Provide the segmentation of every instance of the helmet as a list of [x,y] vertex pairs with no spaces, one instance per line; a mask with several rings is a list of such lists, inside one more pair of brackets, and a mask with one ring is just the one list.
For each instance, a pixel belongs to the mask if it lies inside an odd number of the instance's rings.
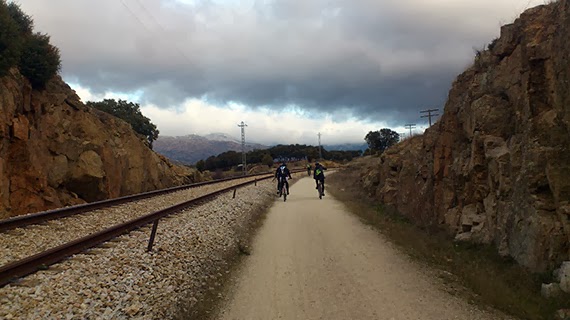
[[282,166],[286,166],[286,163],[284,162],[283,161]]
[[318,162],[315,163],[316,167],[317,166],[321,164]]

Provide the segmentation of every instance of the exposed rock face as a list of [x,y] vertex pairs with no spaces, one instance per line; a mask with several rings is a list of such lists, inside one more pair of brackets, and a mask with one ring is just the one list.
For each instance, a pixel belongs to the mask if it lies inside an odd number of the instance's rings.
[[149,149],[127,123],[110,115],[84,105],[74,91],[58,77],[52,80],[44,91],[34,91],[26,80],[14,68],[9,75],[0,79],[0,218],[55,208],[80,203],[110,198],[188,183],[201,179],[196,172],[186,168],[172,165],[168,160]]
[[403,142],[386,151],[380,159],[380,170],[371,170],[363,176],[363,181],[368,190],[420,225],[443,225],[456,235],[456,239],[495,245],[501,254],[514,257],[519,263],[537,271],[551,269],[570,258],[570,81],[570,1],[562,0],[547,6],[541,6],[528,10],[512,24],[501,27],[501,37],[492,43],[489,50],[483,52],[476,57],[474,65],[458,77],[453,84],[441,120],[420,136]]

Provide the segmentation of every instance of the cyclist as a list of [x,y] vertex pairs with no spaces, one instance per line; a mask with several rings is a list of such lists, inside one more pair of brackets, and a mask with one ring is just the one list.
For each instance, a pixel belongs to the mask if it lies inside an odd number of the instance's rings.
[[325,187],[324,180],[325,182],[324,170],[326,170],[327,169],[318,162],[315,163],[315,168],[313,172],[313,178],[315,179],[316,185],[316,189],[318,189],[318,183],[320,182],[322,185],[323,195],[324,197],[324,191]]
[[275,173],[275,177],[278,181],[277,188],[278,195],[281,189],[281,182],[284,182],[286,185],[287,195],[289,195],[289,185],[287,181],[287,178],[292,179],[290,172],[285,162],[283,162],[277,169]]
[[311,175],[311,171],[312,167],[310,163],[308,163],[307,166],[307,171],[309,176]]

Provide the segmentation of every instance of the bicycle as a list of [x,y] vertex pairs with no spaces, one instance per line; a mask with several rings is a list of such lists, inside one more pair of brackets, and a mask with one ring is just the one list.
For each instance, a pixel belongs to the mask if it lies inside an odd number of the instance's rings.
[[286,181],[287,179],[285,176],[284,178],[280,178],[279,185],[279,197],[283,196],[284,202],[286,201],[287,197],[287,185]]
[[323,199],[322,198],[324,194],[323,185],[321,181],[320,180],[316,180],[317,182],[317,188],[319,196],[319,199]]

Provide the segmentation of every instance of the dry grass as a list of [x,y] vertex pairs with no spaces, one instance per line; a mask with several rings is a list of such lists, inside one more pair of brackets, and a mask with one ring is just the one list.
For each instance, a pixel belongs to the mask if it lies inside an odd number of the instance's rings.
[[541,283],[550,281],[546,275],[534,274],[517,265],[514,261],[500,257],[494,248],[486,246],[455,243],[449,235],[440,231],[423,229],[412,224],[399,214],[385,209],[378,203],[367,197],[360,188],[358,173],[347,169],[330,176],[327,180],[329,186],[328,191],[337,198],[345,203],[350,210],[362,218],[365,223],[375,226],[389,239],[414,259],[446,272],[441,273],[450,275],[445,281],[449,282],[450,289],[456,285],[470,289],[460,291],[469,301],[484,306],[491,306],[514,316],[525,319],[551,319],[556,310],[570,307],[570,299],[568,295],[557,300],[549,300],[542,297],[540,293]]

